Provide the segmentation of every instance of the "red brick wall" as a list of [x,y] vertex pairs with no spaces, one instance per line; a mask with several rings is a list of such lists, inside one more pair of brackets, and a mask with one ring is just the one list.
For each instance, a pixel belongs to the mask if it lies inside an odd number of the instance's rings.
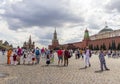
[[[76,47],[78,48],[82,48],[83,49],[87,47],[85,46],[88,46],[92,44],[93,46],[93,47],[98,45],[100,49],[101,45],[103,45],[103,42],[108,50],[109,48],[109,44],[112,44],[112,41],[115,41],[116,47],[117,49],[117,47],[120,42],[120,36],[117,37],[113,37],[104,39],[94,40],[89,41],[91,40],[87,41],[89,40],[83,40],[82,42],[70,43],[72,44]],[[67,45],[66,43],[65,45]]]
[[112,44],[112,41],[115,41],[116,47],[118,46],[118,43],[120,43],[120,36],[116,37],[113,37],[104,39],[94,40],[91,41],[87,44],[89,45],[93,44],[91,45],[96,46],[98,45],[100,47],[102,44],[103,46],[103,42],[108,50],[109,46],[109,44]]
[[[93,46],[93,47],[98,45],[100,49],[101,45],[103,45],[104,42],[105,45],[107,50],[108,48],[109,50],[109,44],[112,44],[112,41],[115,41],[116,47],[117,49],[117,47],[120,42],[120,36],[116,36],[118,37],[104,38],[106,39],[93,40],[83,40],[82,42],[70,43],[71,44],[72,44],[77,48],[82,48],[83,49],[87,46],[88,46],[92,44]],[[56,47],[58,43],[54,43],[54,44]],[[64,46],[67,46],[68,44],[64,44]],[[50,46],[48,46],[52,48],[53,46],[54,45]]]

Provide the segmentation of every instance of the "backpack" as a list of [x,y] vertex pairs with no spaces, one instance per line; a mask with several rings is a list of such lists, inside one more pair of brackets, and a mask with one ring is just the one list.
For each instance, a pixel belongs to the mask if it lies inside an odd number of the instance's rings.
[[70,52],[68,52],[68,58],[71,58]]
[[40,54],[39,50],[36,50],[36,55],[40,55]]

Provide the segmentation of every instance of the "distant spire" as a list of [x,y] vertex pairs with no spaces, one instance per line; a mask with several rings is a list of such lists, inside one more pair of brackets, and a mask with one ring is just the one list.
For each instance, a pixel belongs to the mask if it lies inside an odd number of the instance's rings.
[[106,20],[105,23],[105,28],[108,28],[108,24]]
[[31,45],[32,40],[31,39],[31,34],[29,38],[29,42]]
[[58,46],[59,44],[57,37],[56,26],[55,29],[53,36],[52,45],[54,46]]
[[85,31],[88,31],[87,26]]
[[56,26],[55,28],[55,34],[56,32]]
[[105,21],[105,26],[107,26],[107,21]]
[[57,40],[57,36],[56,27],[55,28],[53,39],[56,40]]

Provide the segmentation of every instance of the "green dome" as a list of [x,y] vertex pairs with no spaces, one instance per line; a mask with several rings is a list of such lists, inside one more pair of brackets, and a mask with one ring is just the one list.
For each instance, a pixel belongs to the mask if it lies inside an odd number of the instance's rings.
[[99,33],[104,33],[113,31],[113,29],[109,28],[107,27],[109,26],[104,26],[106,27],[102,29]]

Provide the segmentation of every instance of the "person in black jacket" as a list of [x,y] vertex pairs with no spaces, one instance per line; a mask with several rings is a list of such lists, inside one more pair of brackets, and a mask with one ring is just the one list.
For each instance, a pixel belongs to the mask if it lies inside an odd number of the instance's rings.
[[70,56],[70,54],[68,50],[66,49],[65,48],[64,55],[64,66],[66,66],[67,65],[68,67],[68,59]]

